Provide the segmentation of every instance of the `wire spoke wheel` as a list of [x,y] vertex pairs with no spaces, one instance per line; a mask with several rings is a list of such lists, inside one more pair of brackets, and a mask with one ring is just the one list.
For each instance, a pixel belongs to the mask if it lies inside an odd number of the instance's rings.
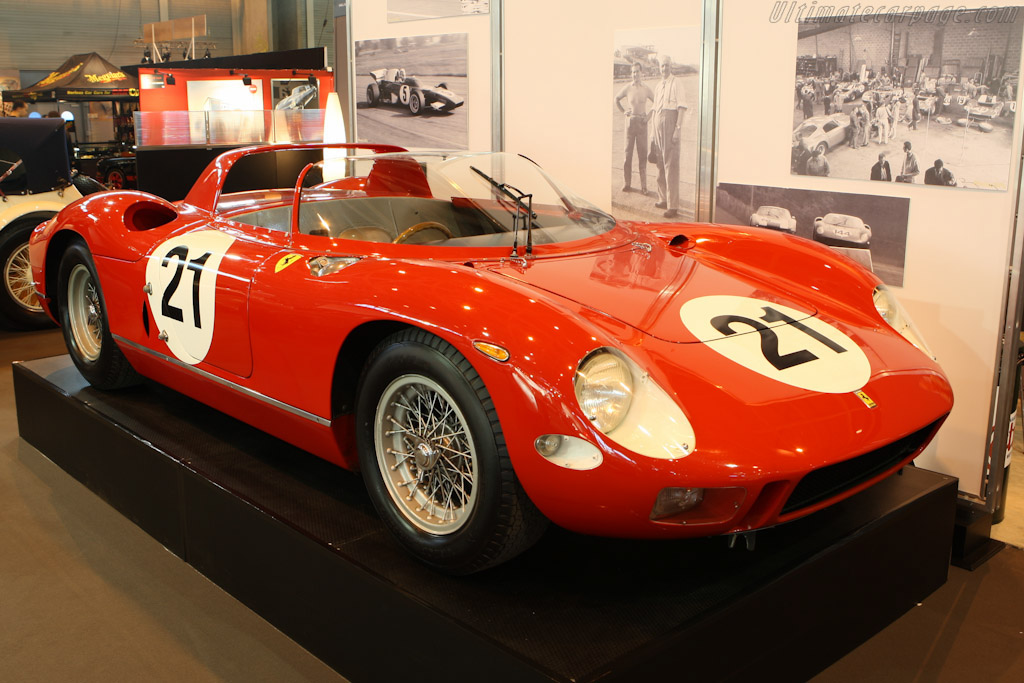
[[470,515],[476,502],[477,457],[467,421],[454,399],[436,382],[421,375],[402,375],[389,384],[378,401],[374,423],[377,462],[388,492],[400,512],[419,529],[437,535],[451,534],[461,528]]
[[77,264],[71,271],[68,281],[67,292],[67,312],[70,324],[70,335],[78,352],[83,359],[93,362],[99,359],[103,340],[103,312],[98,290],[89,269],[81,264]]
[[43,309],[36,296],[33,284],[28,242],[14,249],[5,261],[3,271],[3,278],[6,291],[13,301],[26,310],[32,313],[42,313]]

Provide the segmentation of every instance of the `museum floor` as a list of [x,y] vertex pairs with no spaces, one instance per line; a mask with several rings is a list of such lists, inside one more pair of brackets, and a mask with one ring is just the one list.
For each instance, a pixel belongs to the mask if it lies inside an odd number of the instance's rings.
[[[18,437],[11,378],[10,362],[65,353],[59,331],[17,334],[0,332],[0,680],[15,682],[70,680],[86,683],[118,681],[236,681],[240,682],[345,681],[337,674],[154,541]],[[1024,456],[1015,490],[1012,477],[1007,520],[994,528],[993,536],[1012,544],[974,572],[951,568],[948,582],[917,607],[812,680],[819,683],[871,680],[894,681],[1024,681],[1024,494]],[[410,657],[410,678],[415,679],[415,636],[396,638],[396,656]]]

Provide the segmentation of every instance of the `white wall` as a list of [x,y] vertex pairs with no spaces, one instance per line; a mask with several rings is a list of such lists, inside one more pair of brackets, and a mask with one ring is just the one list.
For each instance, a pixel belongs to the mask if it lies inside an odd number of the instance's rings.
[[616,90],[612,80],[614,33],[619,30],[701,25],[703,1],[697,0],[645,0],[631,3],[609,0],[508,0],[505,11],[505,150],[527,155],[576,192],[606,209],[610,209],[613,172],[618,180],[622,169],[613,169],[611,156],[612,102]]

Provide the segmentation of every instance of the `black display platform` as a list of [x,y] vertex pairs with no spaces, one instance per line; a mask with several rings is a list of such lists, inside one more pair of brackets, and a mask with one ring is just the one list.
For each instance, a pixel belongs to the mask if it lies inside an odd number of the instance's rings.
[[89,388],[66,356],[15,364],[13,371],[20,435],[195,568],[352,681],[530,681],[802,680],[814,675],[905,612],[945,582],[952,540],[957,490],[955,478],[912,468],[826,511],[758,534],[755,550],[728,549],[723,538],[655,543],[588,538],[553,528],[531,551],[499,568],[463,579],[440,575],[414,562],[393,542],[375,515],[359,478],[170,390],[151,384],[112,394]]

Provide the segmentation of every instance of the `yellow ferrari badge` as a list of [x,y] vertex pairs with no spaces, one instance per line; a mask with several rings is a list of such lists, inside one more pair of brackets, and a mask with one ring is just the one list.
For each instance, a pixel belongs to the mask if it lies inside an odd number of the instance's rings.
[[292,253],[281,258],[277,263],[275,267],[275,274],[281,271],[302,258],[302,255],[297,253]]
[[878,406],[877,405],[876,402],[862,390],[857,390],[859,391],[854,392],[867,407],[872,409]]

